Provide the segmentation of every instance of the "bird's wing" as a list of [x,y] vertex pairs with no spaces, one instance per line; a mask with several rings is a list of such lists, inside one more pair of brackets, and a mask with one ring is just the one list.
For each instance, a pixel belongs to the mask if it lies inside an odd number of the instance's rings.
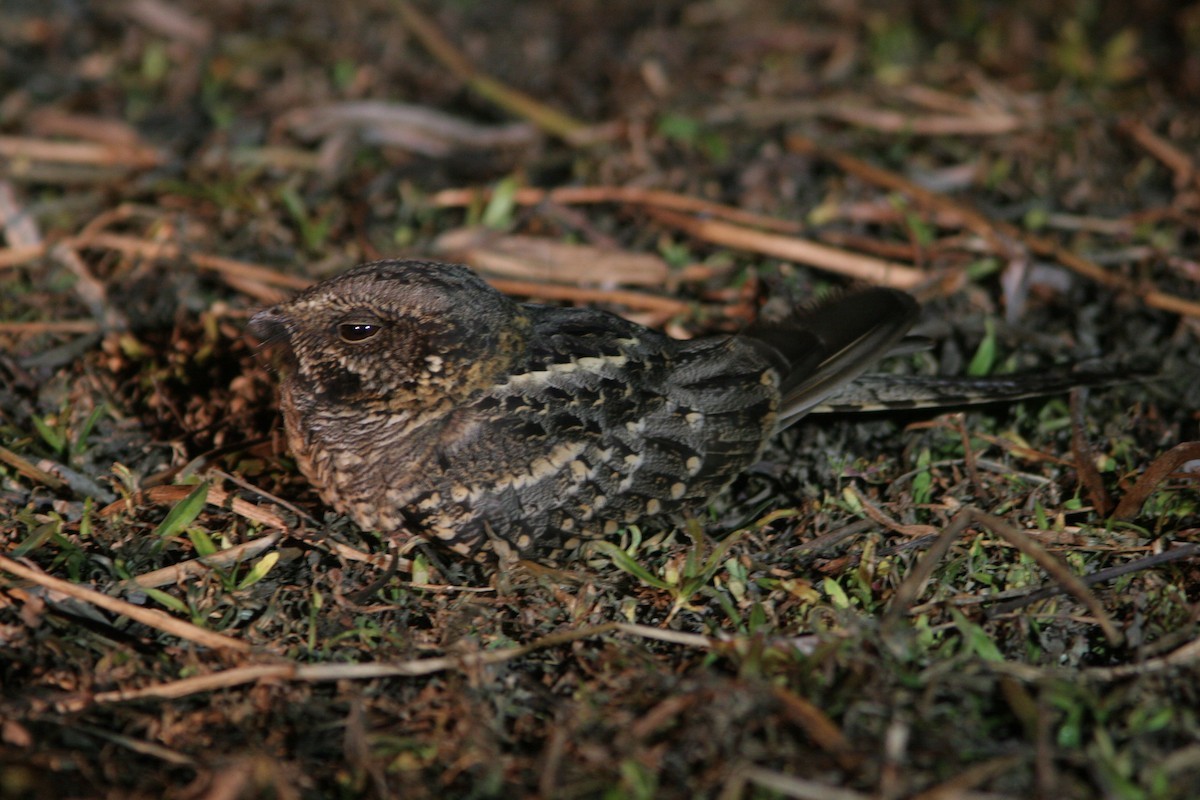
[[859,376],[894,347],[914,323],[919,312],[919,304],[907,293],[885,288],[873,288],[840,297],[810,310],[800,311],[784,321],[754,325],[742,335],[762,349],[775,352],[784,364],[781,385],[782,394],[777,429],[787,427]]

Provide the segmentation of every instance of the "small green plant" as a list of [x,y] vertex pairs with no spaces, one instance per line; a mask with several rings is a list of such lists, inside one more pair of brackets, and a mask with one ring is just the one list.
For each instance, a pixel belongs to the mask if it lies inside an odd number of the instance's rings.
[[167,515],[154,531],[153,536],[161,541],[169,539],[185,531],[199,515],[203,508],[207,498],[209,484],[205,482],[200,484],[181,501],[169,511]]
[[33,416],[32,421],[35,430],[57,458],[69,463],[87,450],[90,437],[99,421],[109,411],[105,404],[97,404],[77,428],[71,424],[71,414],[65,409],[59,413],[44,418]]
[[608,556],[614,565],[651,587],[670,593],[674,601],[668,619],[673,618],[678,611],[687,606],[700,591],[711,583],[725,561],[729,550],[744,531],[734,532],[712,547],[704,535],[697,520],[688,520],[685,529],[692,542],[681,564],[674,561],[664,566],[661,576],[653,574],[634,557],[635,547],[625,550],[610,542],[604,541],[596,543],[598,550]]
[[327,214],[321,215],[308,209],[304,201],[294,187],[288,185],[279,189],[279,198],[297,226],[304,246],[309,252],[318,253],[324,250],[328,237],[333,225],[331,217]]
[[997,345],[994,321],[990,317],[984,319],[985,329],[985,334],[978,346],[967,368],[968,375],[975,377],[982,377],[990,374],[995,364],[997,356]]
[[482,212],[480,220],[481,224],[490,229],[497,230],[505,230],[512,227],[515,211],[517,207],[516,193],[520,185],[515,177],[509,176],[499,181],[493,189],[487,203]]
[[711,161],[719,163],[727,159],[729,154],[729,146],[725,139],[714,132],[706,129],[702,122],[693,117],[676,113],[668,113],[659,118],[657,128],[658,134],[689,149],[696,149]]

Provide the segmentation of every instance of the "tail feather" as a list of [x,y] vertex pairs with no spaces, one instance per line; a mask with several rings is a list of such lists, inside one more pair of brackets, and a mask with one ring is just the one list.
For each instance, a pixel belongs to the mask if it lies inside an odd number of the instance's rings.
[[810,409],[810,413],[860,413],[923,409],[947,409],[1016,401],[1065,393],[1074,388],[1112,386],[1128,383],[1138,377],[1127,370],[1100,370],[1062,369],[1044,372],[975,378],[969,377],[944,377],[873,374],[861,375],[852,383],[829,395]]

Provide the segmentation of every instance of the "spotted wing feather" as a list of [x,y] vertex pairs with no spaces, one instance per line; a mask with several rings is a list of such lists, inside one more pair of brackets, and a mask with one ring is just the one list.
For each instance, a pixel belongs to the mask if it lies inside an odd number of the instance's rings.
[[743,339],[727,337],[683,343],[605,313],[588,310],[529,307],[534,329],[524,364],[456,416],[472,419],[459,437],[443,441],[439,450],[444,460],[429,477],[432,492],[442,495],[449,486],[467,486],[453,506],[432,507],[422,514],[418,497],[408,521],[433,532],[460,552],[471,554],[500,537],[519,553],[547,557],[650,515],[674,510],[712,495],[758,457],[772,427],[779,398],[777,362]]

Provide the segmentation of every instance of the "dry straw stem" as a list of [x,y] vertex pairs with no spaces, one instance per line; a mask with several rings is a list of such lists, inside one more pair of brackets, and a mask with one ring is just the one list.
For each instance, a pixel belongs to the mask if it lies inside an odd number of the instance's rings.
[[453,45],[431,20],[405,0],[394,0],[393,4],[404,23],[430,54],[452,73],[480,95],[515,116],[526,119],[541,129],[570,143],[577,144],[586,138],[589,128],[586,124],[523,93],[510,87],[479,71],[461,51]]
[[[90,224],[81,234],[61,241],[53,249],[43,246],[0,249],[0,268],[18,266],[45,256],[48,252],[57,254],[64,263],[81,277],[80,285],[90,286],[91,277],[74,266],[78,260],[77,251],[85,249],[111,249],[129,256],[155,260],[188,260],[197,267],[217,273],[228,283],[243,293],[269,303],[277,302],[284,296],[273,287],[294,290],[304,289],[313,283],[310,279],[287,274],[261,265],[198,252],[188,251],[173,242],[144,240],[134,236],[96,231]],[[56,327],[59,332],[92,332],[97,324],[84,321],[44,323]],[[9,323],[13,332],[42,332],[36,329],[19,327],[27,323]]]
[[161,165],[165,160],[163,156],[152,148],[140,145],[128,144],[85,142],[68,142],[22,137],[0,136],[0,156],[16,162],[32,162],[36,161],[69,164],[126,167],[136,169],[152,168]]
[[68,486],[66,482],[49,472],[33,464],[20,455],[0,445],[0,461],[9,465],[26,477],[39,483],[55,491],[60,491]]
[[532,280],[562,284],[616,286],[662,286],[669,281],[670,268],[664,259],[652,253],[625,251],[614,246],[604,247],[570,242],[539,236],[503,234],[477,227],[451,229],[438,236],[432,246],[434,252],[471,265],[479,271],[514,280]]
[[[1170,549],[1133,561],[1084,575],[1080,578],[1088,585],[1110,581],[1127,574],[1153,568],[1175,561],[1193,558],[1200,554],[1200,543],[1189,542],[1182,544],[1177,544]],[[1057,586],[1050,586],[1021,593],[997,603],[990,608],[994,614],[1006,614],[1033,603],[1053,596],[1062,592],[1062,588]],[[1184,530],[1177,533],[1180,538],[1193,538],[1200,530]],[[976,603],[990,602],[990,598],[985,597],[970,598]]]
[[28,335],[45,334],[86,334],[98,332],[102,329],[102,325],[94,320],[63,320],[62,321],[18,322],[0,321],[0,334]]
[[1195,665],[1200,659],[1200,638],[1195,638],[1164,656],[1148,659],[1140,663],[1087,669],[1082,673],[1086,677],[1102,681],[1120,680]]
[[57,592],[172,635],[209,648],[248,652],[250,645],[228,636],[201,628],[190,623],[177,619],[162,611],[141,607],[70,582],[50,576],[0,554],[0,571],[4,571],[49,590]]
[[[564,205],[586,205],[604,203],[614,203],[652,207],[708,216],[744,225],[784,233],[796,233],[804,228],[800,223],[750,212],[731,206],[668,191],[630,187],[600,185],[596,186],[562,187],[548,190],[526,187],[515,190],[511,199],[518,205],[535,205],[546,202]],[[468,188],[442,190],[430,196],[427,201],[433,206],[439,208],[468,206],[489,200],[492,194],[490,190]]]
[[[210,486],[206,498],[206,504],[221,508],[226,508],[248,520],[272,528],[287,530],[287,525],[282,516],[269,508],[255,504],[234,496],[217,486]],[[106,506],[99,512],[102,517],[108,517],[126,511],[131,511],[136,504],[145,502],[160,503],[176,503],[186,498],[196,487],[192,485],[172,485],[151,487],[129,498],[116,501]]]
[[763,232],[713,219],[704,219],[659,209],[652,209],[647,212],[656,221],[681,230],[698,239],[714,244],[741,249],[808,265],[873,284],[902,289],[910,289],[930,278],[925,272],[906,265],[849,252],[796,237]]
[[[911,800],[957,800],[969,796],[974,788],[999,775],[1012,770],[1025,761],[1025,755],[1009,755],[994,758],[971,766],[948,780],[913,795]],[[997,795],[988,794],[982,796],[1000,800]]]
[[1191,184],[1200,189],[1200,174],[1193,160],[1189,155],[1155,133],[1142,122],[1138,120],[1127,120],[1117,126],[1117,130],[1127,136],[1175,173],[1175,184],[1178,189]]
[[1113,514],[1116,519],[1130,519],[1136,515],[1155,488],[1187,462],[1200,460],[1200,441],[1182,443],[1156,458],[1121,500]]
[[17,246],[0,249],[0,269],[18,266],[35,260],[42,257],[46,253],[47,247],[44,243],[35,245]]
[[768,126],[803,119],[819,118],[835,120],[847,124],[889,133],[932,136],[986,136],[1005,135],[1029,126],[1029,121],[994,104],[973,101],[923,86],[914,85],[889,89],[894,97],[898,95],[924,110],[905,111],[875,107],[867,104],[868,98],[848,93],[815,100],[786,101],[778,98],[750,100],[716,107],[701,113],[708,123]]
[[812,740],[822,749],[834,756],[844,769],[854,769],[857,759],[854,754],[854,748],[850,741],[825,712],[808,700],[780,686],[774,686],[771,693],[788,717],[805,731]]
[[268,285],[290,289],[304,289],[313,282],[306,278],[286,274],[270,268],[247,262],[185,250],[175,243],[146,240],[127,235],[107,233],[94,233],[72,239],[73,247],[82,248],[112,249],[127,254],[154,260],[172,260],[184,258],[201,268],[216,272],[223,276],[249,280]]
[[851,484],[849,488],[867,516],[873,521],[888,528],[894,532],[907,537],[914,538],[936,534],[937,530],[934,526],[918,524],[914,525],[905,525],[893,519],[887,515],[867,498],[857,487]]
[[[733,777],[735,781],[740,780],[742,784],[749,782],[783,796],[800,800],[870,800],[875,796],[848,789],[756,766],[749,766],[738,770]],[[734,786],[729,796],[738,797],[742,795],[742,786]]]
[[985,239],[1004,257],[1014,257],[1023,248],[1041,257],[1053,259],[1062,265],[1111,289],[1127,292],[1140,298],[1146,305],[1179,314],[1200,317],[1200,303],[1140,285],[1060,246],[1052,240],[1029,233],[1010,223],[990,219],[970,206],[961,198],[953,198],[917,185],[896,173],[877,167],[841,151],[821,146],[809,138],[794,133],[787,141],[789,148],[795,151],[830,161],[845,171],[871,183],[903,194],[925,209],[957,215],[965,227]]
[[[717,203],[668,192],[609,186],[571,187],[552,190],[518,189],[513,197],[518,204],[532,204],[549,201],[566,205],[611,202],[643,206],[650,217],[703,241],[795,261],[870,283],[908,289],[927,280],[929,276],[924,272],[907,265],[850,252],[790,235],[802,229],[798,223],[751,213]],[[481,196],[472,190],[444,190],[432,196],[429,201],[436,207],[458,207],[477,202]]]
[[683,316],[692,308],[689,303],[661,296],[628,290],[614,290],[598,289],[487,277],[488,282],[498,290],[506,294],[525,296],[548,300],[562,300],[583,303],[614,303],[631,309],[657,312],[671,316]]
[[264,536],[229,548],[213,555],[190,560],[139,575],[132,580],[138,587],[151,588],[177,584],[187,578],[202,575],[216,568],[229,568],[269,550],[284,537],[283,531],[275,531]]
[[[217,273],[227,280],[248,280],[257,285],[304,289],[313,284],[311,279],[285,274],[264,266],[195,252],[186,252],[176,244],[150,241],[126,235],[97,233],[77,241],[78,246],[116,249],[124,253],[150,259],[174,260],[187,259],[197,266]],[[609,290],[550,285],[537,282],[491,279],[490,283],[502,292],[544,299],[595,303],[599,302],[623,305],[632,309],[652,311],[672,315],[683,315],[692,308],[688,303],[657,295],[625,290]],[[279,299],[272,294],[261,298],[273,303]],[[246,287],[238,285],[244,292]]]
[[1020,129],[1024,123],[1017,117],[1004,111],[984,112],[968,115],[932,115],[925,113],[916,114],[894,110],[831,104],[820,112],[822,116],[860,127],[870,128],[884,132],[936,136],[950,135],[959,136],[987,136],[1007,134]]
[[631,623],[614,622],[547,635],[525,645],[470,654],[427,658],[396,662],[375,662],[348,664],[306,664],[284,663],[251,665],[140,688],[97,693],[91,698],[94,703],[120,702],[150,698],[170,699],[247,684],[266,679],[290,681],[318,682],[423,676],[453,670],[469,670],[510,661],[540,650],[615,632],[691,647],[706,649],[714,648],[714,642],[707,637],[659,629]]
[[[205,504],[229,510],[249,521],[296,536],[297,532],[290,530],[284,517],[269,505],[256,504],[237,497],[214,485],[209,487]],[[327,537],[318,542],[310,542],[313,546],[330,552],[346,560],[364,563],[377,568],[389,567],[404,572],[411,571],[411,561],[403,558],[394,559],[386,553],[366,553]],[[182,501],[195,487],[188,485],[171,485],[148,488],[130,498],[116,501],[101,509],[100,516],[109,516],[131,509],[135,504],[143,502],[174,503]],[[211,566],[222,566],[236,560],[236,556],[226,557],[224,552],[219,560],[217,556],[183,564],[158,570],[136,578],[135,582],[142,586],[156,586],[171,582],[184,574],[193,574]],[[246,549],[242,557],[248,558],[267,549],[269,545],[256,546],[255,541],[239,546]],[[277,536],[270,544],[279,542]],[[171,575],[176,570],[180,571],[179,575]]]

